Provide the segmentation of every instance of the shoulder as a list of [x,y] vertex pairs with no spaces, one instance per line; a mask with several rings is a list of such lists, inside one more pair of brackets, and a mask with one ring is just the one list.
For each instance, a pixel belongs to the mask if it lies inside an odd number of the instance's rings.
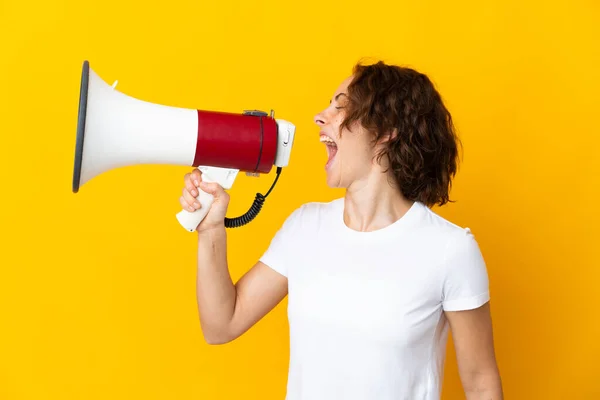
[[343,199],[335,199],[327,202],[316,202],[316,201],[304,203],[292,211],[286,220],[286,224],[293,224],[297,226],[308,226],[313,225],[325,220],[331,216],[341,208]]
[[482,281],[486,281],[486,265],[479,244],[475,235],[468,226],[463,227],[443,217],[431,210],[427,209],[427,217],[428,223],[426,224],[429,236],[437,239],[439,253],[442,257],[442,264],[445,276],[456,276],[457,278],[468,280],[470,276],[480,277]]
[[423,229],[421,229],[421,240],[427,244],[427,249],[436,254],[436,263],[442,270],[438,269],[440,282],[443,305],[445,311],[455,311],[476,308],[489,300],[489,283],[486,264],[479,245],[474,234],[468,226],[463,227],[447,219],[428,208],[422,214]]
[[446,249],[450,247],[463,246],[471,244],[475,239],[474,235],[468,226],[461,226],[437,213],[424,205],[421,205],[420,226],[419,230],[422,235],[434,240],[437,244],[442,246]]
[[[274,255],[281,252],[286,254],[286,258],[300,250],[302,246],[298,244],[304,241],[313,241],[321,226],[328,223],[327,219],[339,205],[339,200],[327,202],[311,202],[305,203],[295,208],[285,219],[272,239],[269,247],[263,258],[265,263],[273,261]],[[282,261],[278,259],[273,262],[278,263]]]
[[454,222],[442,216],[424,205],[420,205],[420,209],[417,227],[414,231],[415,240],[417,241],[421,249],[437,259],[437,263],[447,270],[457,269],[461,265],[476,265],[480,266],[484,264],[478,241],[476,237],[469,226],[461,226]]

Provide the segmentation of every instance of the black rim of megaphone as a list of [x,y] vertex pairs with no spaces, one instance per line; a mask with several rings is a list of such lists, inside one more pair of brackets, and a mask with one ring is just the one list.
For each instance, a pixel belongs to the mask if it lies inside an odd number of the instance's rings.
[[79,103],[76,143],[73,179],[73,192],[77,193],[79,189],[83,154],[83,148],[86,118],[88,91],[89,73],[89,63],[86,59],[83,64],[81,80]]

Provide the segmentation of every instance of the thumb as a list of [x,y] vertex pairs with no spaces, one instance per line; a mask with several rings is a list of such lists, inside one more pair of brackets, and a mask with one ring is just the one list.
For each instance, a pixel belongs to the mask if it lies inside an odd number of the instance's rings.
[[201,181],[199,184],[200,188],[207,193],[208,193],[212,195],[216,198],[220,197],[224,189],[217,183],[213,182],[209,182]]

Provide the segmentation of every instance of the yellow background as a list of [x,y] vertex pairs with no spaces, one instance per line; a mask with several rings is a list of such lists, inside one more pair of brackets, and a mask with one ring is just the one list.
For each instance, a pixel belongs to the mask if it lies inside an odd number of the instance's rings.
[[[0,1],[0,175],[1,195],[0,308],[0,399],[284,399],[288,348],[285,302],[239,340],[225,346],[208,347],[200,333],[195,300],[195,235],[185,232],[175,220],[186,166],[138,166],[110,171],[72,193],[71,186],[81,65],[84,59],[109,84],[118,78],[120,91],[148,101],[184,107],[240,112],[245,109],[274,109],[277,117],[293,121],[299,130],[291,161],[259,217],[251,225],[229,233],[230,269],[235,280],[261,255],[285,217],[303,202],[333,199],[343,193],[326,188],[323,166],[326,157],[311,117],[328,103],[331,94],[356,61],[365,57],[412,66],[432,76],[450,107],[465,147],[463,162],[452,193],[457,202],[435,211],[475,232],[489,267],[497,353],[507,399],[600,399],[600,328],[597,299],[600,276],[599,234],[600,140],[599,106],[600,78],[600,7],[596,1],[544,2],[499,1],[495,2],[415,1],[366,2],[186,1],[163,2],[87,1],[28,2]],[[232,190],[231,216],[245,212],[256,192],[268,190],[272,174],[260,178],[240,177]],[[443,399],[463,399],[450,342]]]

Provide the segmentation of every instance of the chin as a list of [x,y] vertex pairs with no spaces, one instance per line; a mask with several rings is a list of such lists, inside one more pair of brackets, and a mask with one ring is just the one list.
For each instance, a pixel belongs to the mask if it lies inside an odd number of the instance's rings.
[[337,187],[338,179],[334,178],[328,171],[326,174],[326,182],[327,186],[331,188],[335,188]]
[[328,171],[326,174],[327,177],[326,180],[328,187],[333,188],[346,188],[339,175],[334,172],[336,171]]

